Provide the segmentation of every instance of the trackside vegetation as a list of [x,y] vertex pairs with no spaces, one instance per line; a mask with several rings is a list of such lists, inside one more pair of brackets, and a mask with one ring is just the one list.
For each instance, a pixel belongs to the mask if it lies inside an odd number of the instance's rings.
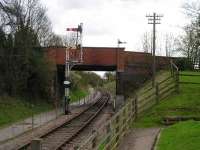
[[48,111],[52,109],[53,109],[53,105],[50,104],[38,99],[38,102],[35,102],[34,105],[30,103],[27,102],[27,100],[20,98],[15,97],[3,96],[4,97],[0,97],[0,128],[1,128],[9,124],[13,123],[31,116],[33,114],[38,114],[42,112]]
[[[49,110],[55,109],[55,105],[56,99],[51,99],[49,100],[40,98],[28,97],[30,98],[19,96],[15,96],[3,95],[1,96],[0,97],[0,128],[12,123],[16,122],[31,116],[32,115],[38,114],[42,112],[51,111]],[[92,72],[73,72],[71,75],[72,80],[73,84],[70,91],[70,96],[71,100],[70,103],[77,101],[85,97],[91,92],[87,89],[98,87],[96,86],[100,86],[103,84],[103,80],[99,76]],[[59,107],[61,107],[63,100],[62,96],[57,98],[58,106]]]

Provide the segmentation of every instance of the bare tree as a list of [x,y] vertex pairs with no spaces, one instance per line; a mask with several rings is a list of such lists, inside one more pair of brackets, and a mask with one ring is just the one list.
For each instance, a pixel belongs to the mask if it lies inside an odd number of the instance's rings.
[[152,38],[151,33],[146,32],[143,34],[142,41],[142,45],[143,51],[147,53],[150,52],[151,54],[152,50]]
[[176,39],[172,33],[169,33],[165,34],[165,52],[167,57],[173,56],[172,55],[173,53],[176,49]]
[[42,7],[38,0],[2,0],[0,3],[0,10],[1,20],[3,20],[4,24],[0,24],[3,26],[7,28],[9,32],[15,32],[24,28],[29,28],[33,30],[38,37],[39,40],[42,45],[52,31],[51,30],[51,24],[47,16],[46,15],[46,8]]
[[179,50],[183,52],[188,58],[191,61],[195,64],[198,64],[200,69],[200,2],[198,1],[194,1],[196,2],[191,2],[185,3],[183,7],[185,10],[186,15],[191,19],[191,23],[187,25],[184,29],[185,29],[185,35],[186,36],[182,37],[182,41],[180,42],[180,46]]
[[[176,37],[171,33],[158,33],[156,37],[156,55],[165,55],[169,57],[173,55],[177,49],[178,42]],[[146,32],[146,33],[143,34],[142,43],[142,48],[144,52],[150,52],[151,54],[152,50],[152,37],[151,33]],[[179,44],[180,46],[180,43]]]
[[64,45],[64,46],[69,47],[70,47],[74,48],[77,44],[77,36],[76,32],[71,32],[73,33],[70,33],[66,35],[62,36],[62,41]]
[[47,38],[49,39],[45,42],[45,46],[59,46],[57,47],[61,46],[65,46],[64,45],[63,41],[62,36],[57,35],[53,33]]
[[197,0],[195,1],[193,1],[189,2],[189,1],[186,3],[184,3],[183,8],[185,9],[185,13],[189,18],[194,19],[200,15],[200,2]]

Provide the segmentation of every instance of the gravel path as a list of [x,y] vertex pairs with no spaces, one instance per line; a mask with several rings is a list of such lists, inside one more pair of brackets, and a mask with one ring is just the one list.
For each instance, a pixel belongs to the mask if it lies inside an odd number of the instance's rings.
[[142,129],[138,128],[140,129],[134,129],[127,134],[120,144],[118,150],[152,150],[153,145],[160,130],[160,128],[150,128]]

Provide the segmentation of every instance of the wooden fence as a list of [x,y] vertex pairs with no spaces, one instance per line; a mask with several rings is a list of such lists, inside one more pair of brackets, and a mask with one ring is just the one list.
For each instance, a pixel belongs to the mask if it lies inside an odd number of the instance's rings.
[[146,88],[136,93],[134,98],[132,98],[128,99],[124,107],[117,112],[112,118],[98,129],[94,131],[92,135],[88,137],[86,141],[80,145],[79,145],[77,149],[83,149],[92,150],[96,149],[101,150],[113,150],[117,149],[118,146],[120,141],[124,136],[127,132],[130,127],[132,121],[133,122],[138,116],[138,115],[147,110],[154,105],[158,103],[163,99],[168,96],[173,92],[179,90],[178,83],[179,83],[178,70],[174,64],[171,64],[171,74],[165,78],[161,81],[157,82],[155,87]]

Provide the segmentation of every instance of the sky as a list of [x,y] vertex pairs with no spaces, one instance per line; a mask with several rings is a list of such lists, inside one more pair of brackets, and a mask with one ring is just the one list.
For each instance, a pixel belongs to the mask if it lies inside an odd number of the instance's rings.
[[157,32],[162,33],[170,32],[176,35],[183,32],[181,28],[188,22],[183,12],[183,8],[182,7],[185,0],[47,0],[41,0],[42,4],[47,7],[47,13],[49,17],[52,22],[54,32],[62,35],[66,34],[66,27],[77,27],[78,24],[82,22],[83,24],[83,46],[117,46],[117,38],[128,43],[122,46],[127,48],[125,50],[136,51],[141,51],[141,43],[144,32],[151,32],[152,28],[152,25],[149,25],[147,20],[146,15],[151,14],[154,12],[163,15],[160,25],[157,25]]
[[[153,26],[148,23],[146,16],[155,12],[164,16],[161,19],[161,24],[157,25],[157,33],[161,34],[170,33],[175,35],[183,34],[183,30],[182,28],[188,21],[185,15],[182,7],[186,0],[41,0],[42,4],[47,8],[47,13],[52,23],[53,31],[57,34],[66,35],[66,28],[71,27],[77,27],[78,24],[82,22],[83,24],[83,46],[117,47],[117,38],[128,43],[121,46],[126,50],[131,51],[142,51],[142,38],[145,32],[151,32]],[[165,52],[160,52],[162,56]]]

